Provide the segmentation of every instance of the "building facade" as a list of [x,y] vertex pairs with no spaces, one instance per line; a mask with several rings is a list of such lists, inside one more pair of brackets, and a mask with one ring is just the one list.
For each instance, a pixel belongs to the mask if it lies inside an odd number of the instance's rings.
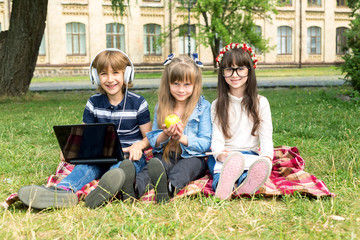
[[[129,11],[122,17],[114,14],[110,0],[50,0],[48,4],[48,12],[45,32],[39,52],[35,76],[58,75],[82,75],[86,73],[88,66],[95,55],[102,49],[110,47],[116,47],[126,52],[132,60],[136,68],[143,69],[147,66],[160,65],[168,54],[172,53],[176,55],[187,54],[189,47],[187,34],[188,28],[188,12],[181,10],[179,1],[169,0],[131,0]],[[272,66],[327,64],[335,64],[342,61],[341,57],[344,53],[343,46],[347,43],[343,32],[349,28],[351,10],[346,5],[346,0],[293,0],[289,1],[280,0],[276,2],[286,2],[282,6],[277,8],[278,14],[272,16],[272,20],[255,17],[254,21],[257,26],[257,30],[264,38],[269,40],[271,51],[264,53],[258,53],[259,67]],[[200,45],[191,36],[190,41],[190,51],[199,53],[200,60],[206,65],[211,66],[213,58],[210,49]],[[10,20],[11,0],[0,0],[0,31],[8,29]],[[162,34],[169,31],[171,25],[181,26],[160,46],[156,44]],[[192,15],[190,21],[190,29],[195,35],[198,31],[193,24],[197,21]],[[181,34],[178,38],[179,30]]]

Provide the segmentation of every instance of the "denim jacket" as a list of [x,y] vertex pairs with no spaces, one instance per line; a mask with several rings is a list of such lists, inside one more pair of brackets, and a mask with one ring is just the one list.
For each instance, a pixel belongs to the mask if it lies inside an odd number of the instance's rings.
[[[201,96],[193,112],[190,116],[185,127],[184,126],[183,134],[187,136],[188,140],[188,146],[184,146],[183,144],[180,144],[182,151],[181,158],[188,158],[194,156],[205,156],[205,152],[209,151],[211,143],[211,137],[212,131],[210,103],[202,96]],[[157,121],[157,105],[154,112],[154,118],[152,127],[152,131],[146,134],[152,148],[153,148],[153,152],[158,153],[163,152],[164,148],[170,139],[169,137],[165,142],[161,142],[157,148],[156,145],[156,140],[163,130],[158,128]]]

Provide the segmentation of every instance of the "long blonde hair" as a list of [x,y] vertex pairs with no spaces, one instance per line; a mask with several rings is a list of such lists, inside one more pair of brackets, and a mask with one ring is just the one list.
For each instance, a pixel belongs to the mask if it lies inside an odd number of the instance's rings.
[[[184,125],[185,126],[196,105],[199,100],[201,94],[202,88],[202,78],[200,69],[190,57],[185,57],[181,57],[173,58],[170,64],[165,67],[161,80],[158,95],[157,120],[158,127],[160,128],[164,122],[165,118],[170,114],[174,114],[174,109],[176,105],[176,99],[172,95],[170,91],[170,85],[176,81],[181,82],[188,81],[194,86],[192,95],[187,99],[186,108],[183,115],[181,116],[181,120]],[[170,146],[175,143],[171,139],[163,151],[164,158],[168,163],[169,159]],[[179,143],[176,143],[176,156],[180,155],[181,149]]]

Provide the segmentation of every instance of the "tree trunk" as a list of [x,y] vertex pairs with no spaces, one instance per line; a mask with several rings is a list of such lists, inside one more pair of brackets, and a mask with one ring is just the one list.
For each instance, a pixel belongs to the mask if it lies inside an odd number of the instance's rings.
[[47,8],[48,0],[12,0],[12,9],[9,30],[0,34],[0,96],[18,96],[27,92],[31,81],[36,64],[39,49],[44,32],[47,13]]
[[213,46],[212,44],[211,49],[213,56],[213,61],[214,71],[216,72],[217,65],[216,58],[218,55],[219,54],[220,40],[219,38],[215,37],[213,41]]

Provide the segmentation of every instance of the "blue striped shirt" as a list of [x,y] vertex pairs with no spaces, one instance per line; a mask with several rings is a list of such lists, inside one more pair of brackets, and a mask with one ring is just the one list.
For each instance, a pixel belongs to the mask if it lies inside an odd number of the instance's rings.
[[[144,97],[128,91],[125,110],[123,107],[124,103],[124,98],[118,106],[111,105],[106,94],[96,94],[90,97],[87,102],[83,115],[83,123],[114,123],[118,128],[118,133],[122,147],[126,147],[130,146],[134,143],[143,139],[139,126],[150,122],[150,114],[148,104]],[[120,118],[121,120],[121,125],[119,129]]]

